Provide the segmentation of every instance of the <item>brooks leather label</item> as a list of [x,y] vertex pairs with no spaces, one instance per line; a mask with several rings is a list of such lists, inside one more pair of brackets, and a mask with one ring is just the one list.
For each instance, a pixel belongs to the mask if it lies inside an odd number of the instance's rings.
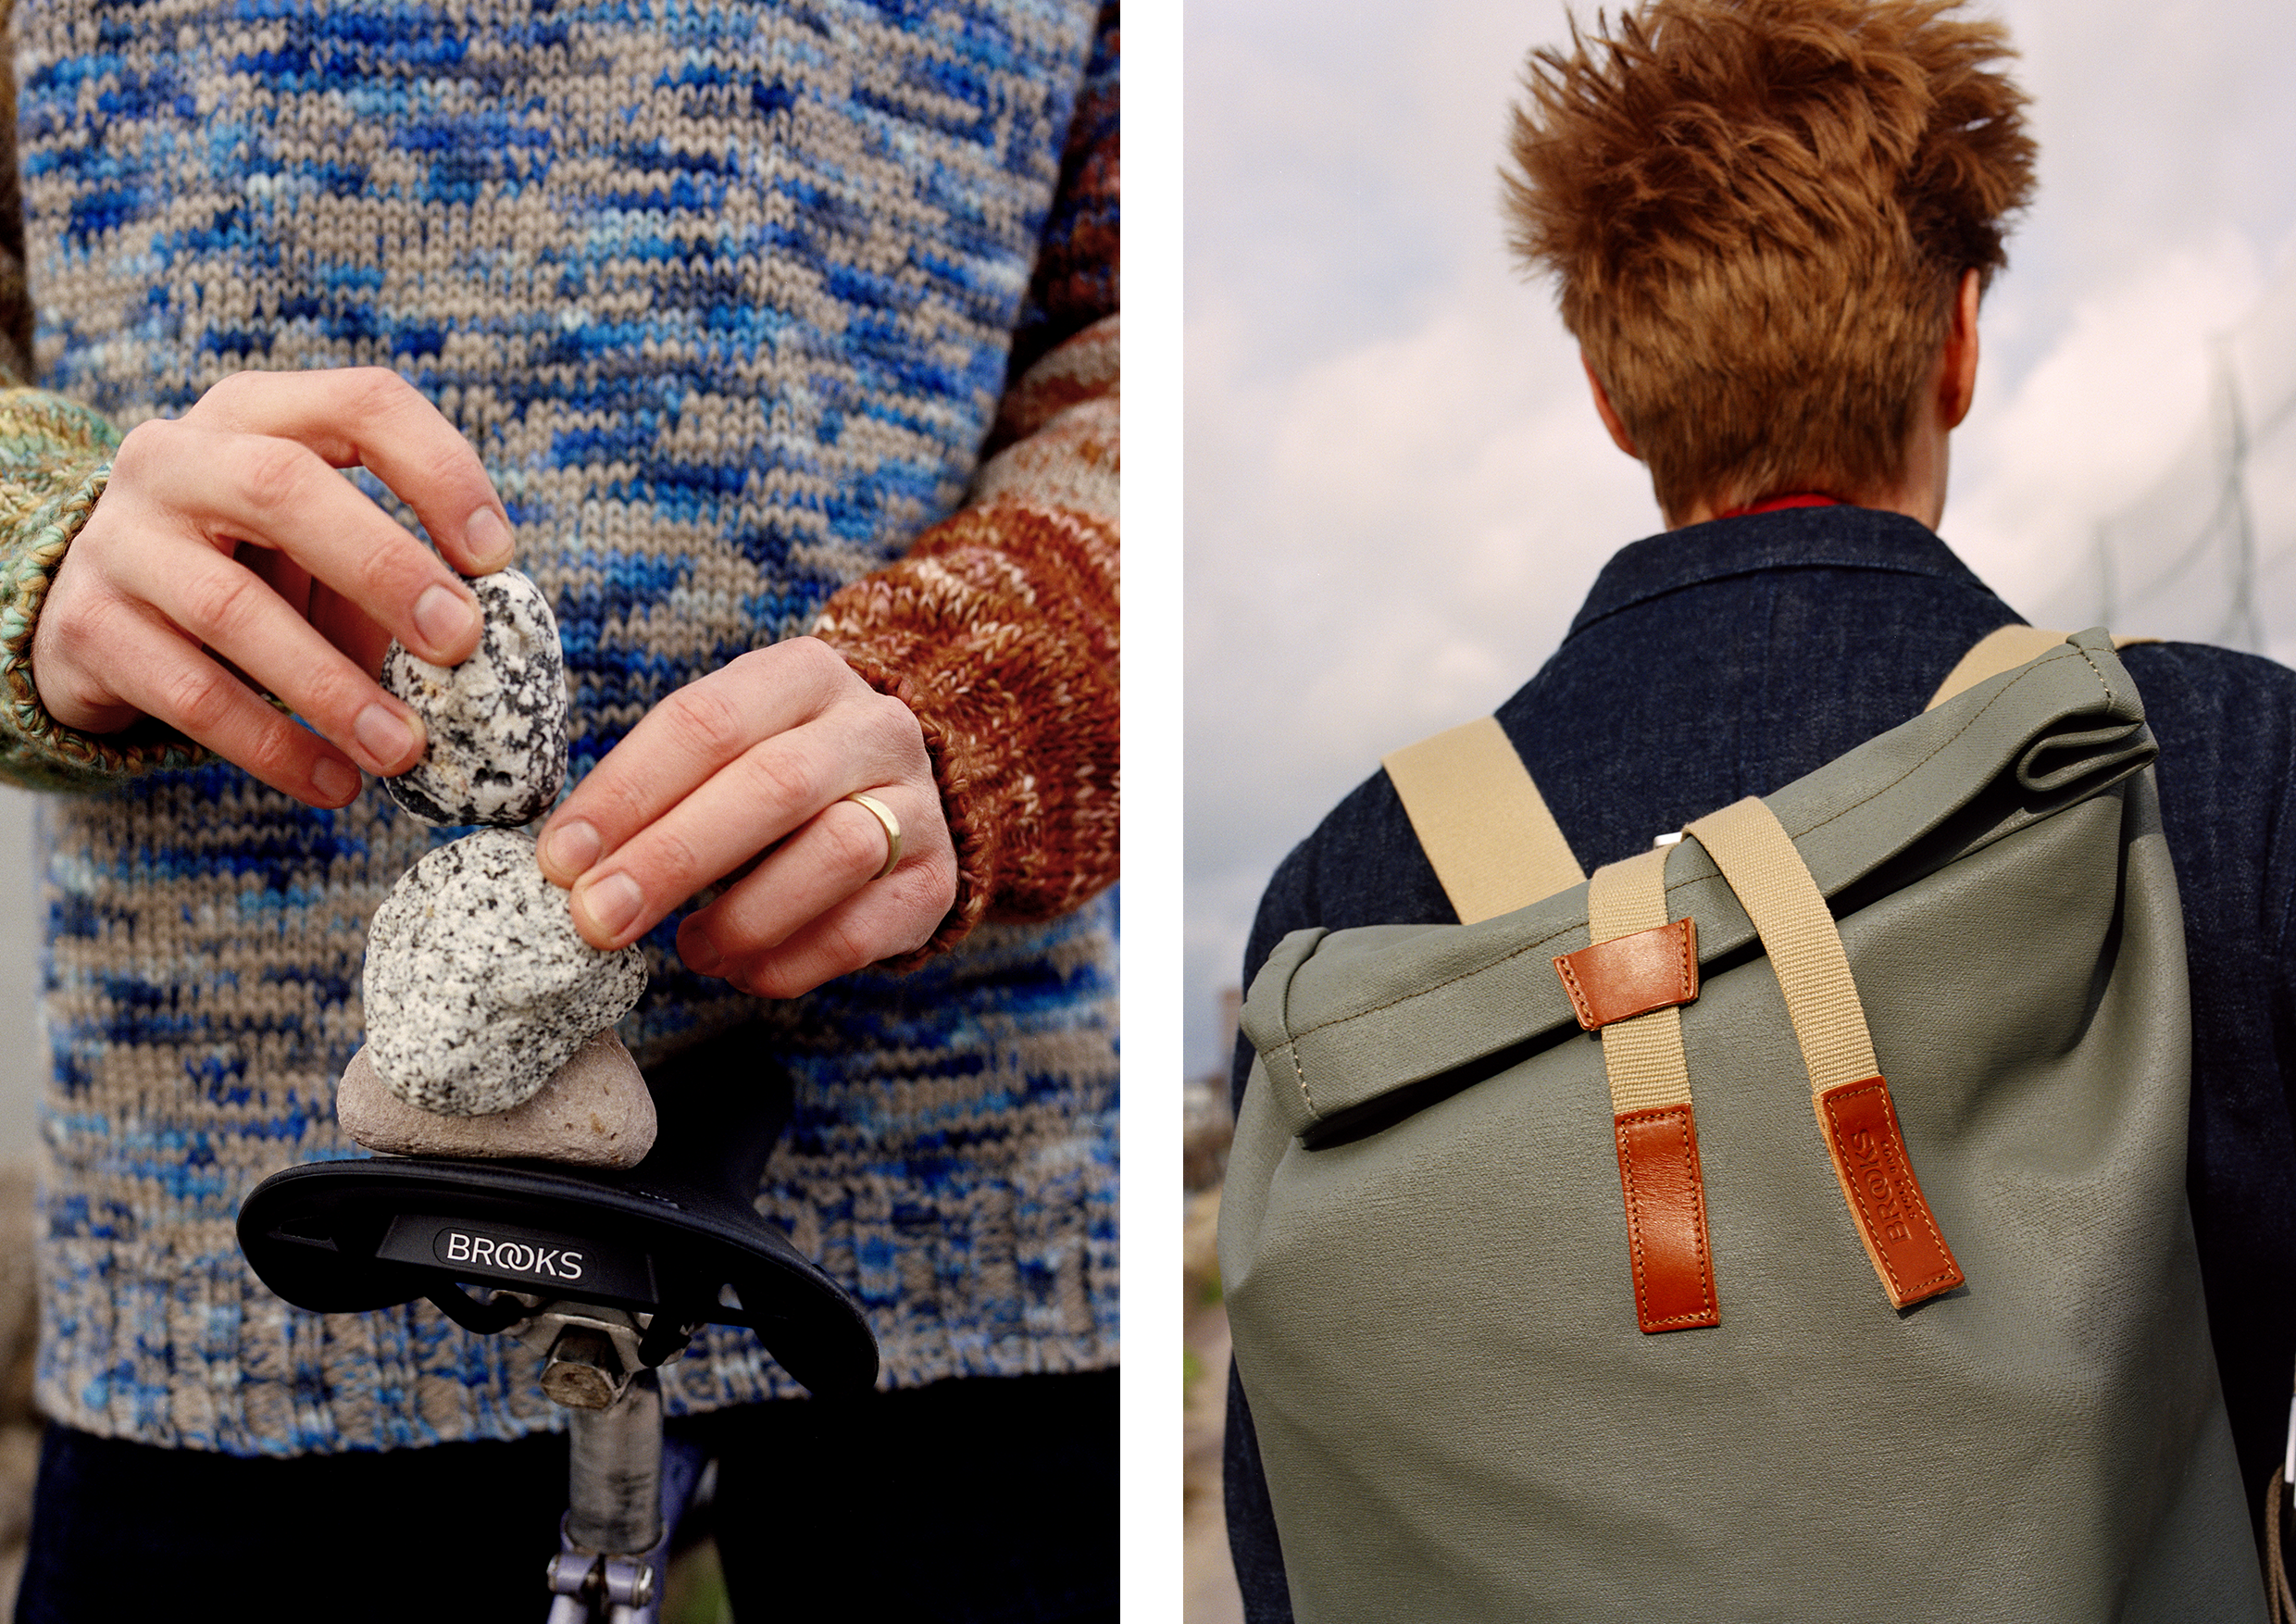
[[1645,1334],[1717,1325],[1719,1318],[1709,1250],[1702,1173],[1691,1106],[1681,1105],[1620,1114],[1615,1119],[1617,1155],[1625,1203],[1638,1324]]
[[406,1215],[396,1217],[375,1255],[397,1261],[446,1268],[460,1279],[549,1290],[562,1294],[651,1302],[655,1294],[650,1257],[625,1247],[601,1244],[594,1240],[480,1220]]
[[1582,1029],[1591,1031],[1653,1010],[1689,1004],[1698,996],[1698,966],[1694,919],[1687,918],[1611,940],[1553,959]]
[[1965,1277],[1940,1230],[1913,1170],[1886,1081],[1878,1077],[1829,1089],[1818,1098],[1818,1107],[1838,1176],[1870,1258],[1893,1305],[1901,1309],[1961,1285]]

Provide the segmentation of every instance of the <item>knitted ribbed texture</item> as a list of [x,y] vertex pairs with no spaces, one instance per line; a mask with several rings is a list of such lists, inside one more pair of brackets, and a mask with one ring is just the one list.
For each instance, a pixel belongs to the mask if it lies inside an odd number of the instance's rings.
[[1077,98],[1054,207],[1045,224],[1034,275],[1014,341],[1012,364],[1015,374],[1030,369],[1046,350],[1119,306],[1120,7],[1111,0],[1099,12],[1094,46]]
[[[830,603],[817,630],[880,689],[904,699],[925,721],[958,851],[959,895],[935,943],[958,940],[986,914],[1018,921],[1060,915],[1117,876],[1118,803],[1114,757],[1104,747],[1117,728],[1118,549],[1115,501],[1119,450],[1115,414],[1117,318],[1112,317],[1056,351],[1029,375],[1055,369],[1080,395],[984,467],[975,493],[987,498],[925,533],[905,561],[842,590]],[[1081,394],[1095,363],[1099,394]]]
[[193,765],[206,754],[168,730],[150,724],[101,739],[63,727],[49,717],[39,702],[31,662],[31,647],[38,614],[54,574],[106,485],[118,436],[101,418],[70,401],[27,388],[0,390],[0,534],[10,543],[0,554],[0,774],[33,788],[77,789],[94,787],[131,772]]
[[[395,366],[473,442],[510,507],[524,568],[554,600],[573,686],[573,771],[586,771],[661,696],[745,650],[808,627],[837,591],[891,565],[962,499],[992,422],[1093,30],[1090,6],[966,0],[927,10],[838,0],[755,7],[195,4],[130,11],[69,0],[19,15],[19,139],[40,357],[52,385],[122,427],[184,408],[222,374],[247,367]],[[645,940],[653,987],[621,1031],[644,1062],[761,1012],[797,1082],[796,1119],[768,1169],[764,1206],[867,1305],[892,1382],[1106,1366],[1117,1352],[1114,899],[1073,908],[1114,873],[1114,524],[1021,489],[937,531],[928,551],[950,587],[906,576],[837,619],[842,638],[919,709],[967,847],[965,918],[993,913],[1051,922],[982,928],[905,979],[873,971],[766,1010],[678,964],[672,918]],[[41,1398],[53,1416],[94,1431],[236,1453],[286,1453],[511,1435],[554,1423],[523,1350],[447,1326],[429,1308],[324,1318],[287,1308],[247,1274],[230,1228],[246,1189],[290,1162],[356,1154],[333,1121],[332,1084],[358,1038],[364,922],[394,879],[437,839],[372,790],[343,813],[312,812],[218,765],[146,774],[50,809],[48,1022],[55,1051]],[[746,1333],[718,1331],[664,1375],[673,1411],[791,1391]],[[88,499],[64,493],[56,517],[15,526],[0,572],[28,604]],[[965,618],[1054,592],[1089,606],[1046,610],[1054,676],[1025,670],[1044,650]],[[57,741],[15,678],[7,675],[15,757]],[[1062,707],[1049,781],[1017,754],[1045,743],[1038,706]],[[1051,460],[1037,487],[1092,488]],[[1113,380],[1079,404],[1114,413]],[[0,397],[0,437],[25,421]]]

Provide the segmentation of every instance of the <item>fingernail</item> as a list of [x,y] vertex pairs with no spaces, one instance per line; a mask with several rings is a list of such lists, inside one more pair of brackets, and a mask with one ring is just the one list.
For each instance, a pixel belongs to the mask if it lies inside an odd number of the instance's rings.
[[465,543],[479,573],[487,573],[503,568],[510,561],[514,548],[513,539],[505,520],[490,507],[481,507],[466,521]]
[[444,584],[435,584],[422,593],[413,611],[417,626],[432,647],[442,649],[454,646],[461,636],[478,624],[479,611],[474,604]]
[[558,826],[549,833],[548,853],[552,865],[561,872],[579,876],[595,863],[601,854],[602,841],[596,830],[584,819],[576,818]]
[[370,705],[361,711],[355,721],[355,738],[386,773],[403,761],[415,746],[416,736],[410,725],[393,710],[380,701]]
[[682,951],[682,956],[690,968],[704,976],[716,976],[723,964],[722,955],[705,939],[697,941]]
[[639,911],[643,899],[638,883],[627,873],[615,873],[596,881],[581,893],[582,907],[595,928],[607,937],[618,937]]
[[311,771],[312,783],[322,799],[331,806],[345,805],[360,792],[363,781],[358,771],[344,761],[327,756],[317,761]]

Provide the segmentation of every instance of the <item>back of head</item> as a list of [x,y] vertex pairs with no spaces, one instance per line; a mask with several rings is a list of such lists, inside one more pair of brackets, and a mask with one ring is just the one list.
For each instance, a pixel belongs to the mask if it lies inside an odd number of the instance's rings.
[[1901,475],[1914,413],[1936,365],[1962,273],[2003,266],[2004,219],[2030,197],[2035,148],[2023,125],[2024,94],[1998,66],[2012,53],[2000,23],[1957,18],[1958,0],[1649,0],[1588,36],[1573,20],[1571,49],[1533,52],[1514,120],[1505,194],[1513,244],[1529,267],[1556,276],[1561,311],[1649,468],[1662,509],[1672,518],[1701,497],[1725,507],[1779,491],[1887,489]]

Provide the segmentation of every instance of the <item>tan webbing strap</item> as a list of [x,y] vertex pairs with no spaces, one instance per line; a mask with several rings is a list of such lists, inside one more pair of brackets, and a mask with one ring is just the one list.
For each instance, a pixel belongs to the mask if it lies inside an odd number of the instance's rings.
[[[1604,1061],[1615,1114],[1691,1104],[1691,1085],[1683,1045],[1679,1007],[1665,1007],[1601,1028]],[[1588,904],[1590,938],[1597,944],[1663,926],[1668,922],[1663,875],[1667,850],[1661,847],[1597,869],[1589,883]]]
[[[1973,646],[1948,674],[1924,709],[1931,710],[1988,679],[2036,658],[2066,639],[2066,632],[2014,624],[2001,627]],[[2115,649],[2161,642],[2157,637],[2115,635],[2113,642]]]
[[1964,1275],[1940,1233],[1913,1169],[1887,1083],[1879,1074],[1869,1031],[1835,922],[1813,877],[1773,812],[1759,799],[1749,798],[1691,824],[1689,830],[1717,865],[1755,926],[1781,992],[1811,1081],[1814,1107],[1842,1192],[1870,1261],[1892,1304],[1902,1308],[1963,1284]]
[[1776,975],[1807,1068],[1814,1095],[1836,1086],[1874,1077],[1878,1069],[1865,1016],[1832,915],[1792,842],[1764,801],[1750,797],[1690,824],[1687,832],[1699,841],[1720,868],[1756,928]]
[[1932,709],[1991,677],[2028,662],[2065,640],[2065,632],[2012,623],[1997,629],[1974,644],[1948,674],[1924,710]]
[[[1603,1023],[1599,1028],[1611,1097],[1638,1328],[1648,1335],[1719,1324],[1703,1179],[1678,1002]],[[1679,967],[1665,973],[1663,997],[1695,996],[1694,929],[1669,930],[1663,872],[1669,851],[1660,848],[1599,868],[1589,883],[1590,969],[1602,959],[1592,949],[1639,937],[1661,962],[1681,954]],[[1586,992],[1573,989],[1574,1004]]]
[[1463,924],[1496,918],[1574,887],[1587,878],[1539,791],[1495,718],[1485,717],[1390,754],[1382,759],[1421,845]]

